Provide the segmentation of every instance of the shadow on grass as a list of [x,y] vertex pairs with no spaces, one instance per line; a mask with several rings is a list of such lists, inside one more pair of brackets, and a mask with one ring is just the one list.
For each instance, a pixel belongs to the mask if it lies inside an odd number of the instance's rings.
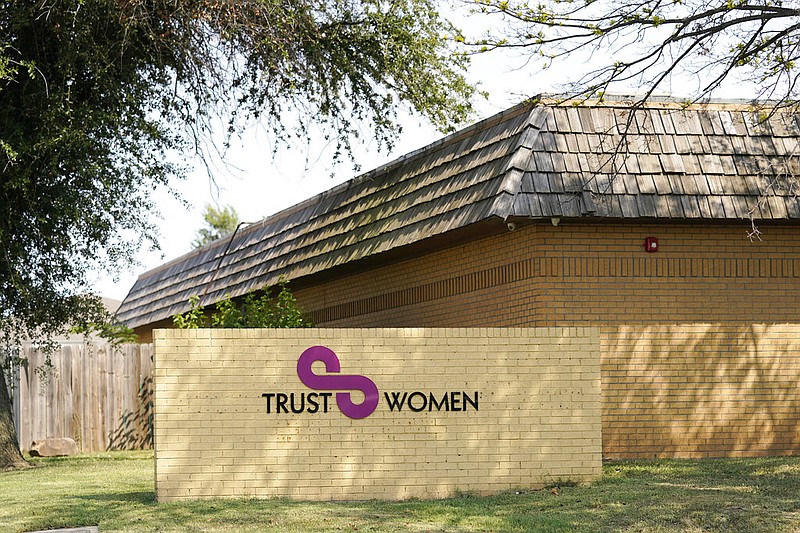
[[601,515],[605,530],[645,530],[662,529],[680,531],[702,530],[725,531],[797,531],[800,527],[798,516],[800,509],[800,462],[795,458],[775,457],[762,459],[688,460],[673,460],[622,462],[609,463],[604,466],[604,478],[591,489],[601,506]]
[[436,501],[312,503],[275,499],[206,500],[156,504],[153,493],[141,486],[127,490],[118,485],[99,493],[75,492],[47,501],[40,500],[27,509],[35,511],[17,523],[29,529],[99,525],[102,530],[144,531],[401,531],[493,531],[497,532],[600,531],[797,531],[800,527],[800,458],[768,458],[764,459],[683,461],[672,460],[607,463],[604,467],[604,478],[590,486],[566,486],[537,491],[512,492],[490,497],[464,496]]
[[151,491],[133,491],[129,492],[116,492],[101,494],[97,494],[78,496],[79,499],[94,501],[125,503],[154,504],[155,502],[155,493]]

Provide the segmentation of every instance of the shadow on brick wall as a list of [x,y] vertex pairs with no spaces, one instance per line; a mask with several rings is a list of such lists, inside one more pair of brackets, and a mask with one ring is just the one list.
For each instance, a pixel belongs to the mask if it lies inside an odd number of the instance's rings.
[[800,431],[797,426],[800,404],[800,326],[789,324],[681,324],[677,325],[632,325],[610,326],[602,330],[602,392],[603,452],[606,459],[661,457],[737,457],[797,454],[800,450]]

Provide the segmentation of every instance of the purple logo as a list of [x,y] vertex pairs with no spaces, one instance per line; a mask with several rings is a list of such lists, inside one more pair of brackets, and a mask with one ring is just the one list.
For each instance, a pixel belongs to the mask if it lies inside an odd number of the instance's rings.
[[[325,346],[315,346],[305,350],[297,361],[297,373],[302,383],[311,389],[328,391],[357,390],[362,392],[365,396],[364,401],[360,404],[353,403],[350,392],[336,392],[336,398],[337,404],[342,413],[350,418],[361,419],[371,415],[377,407],[379,400],[379,392],[374,382],[365,376],[357,375],[340,375],[340,362],[335,352]],[[318,361],[324,362],[328,375],[315,375],[312,370],[312,364]]]

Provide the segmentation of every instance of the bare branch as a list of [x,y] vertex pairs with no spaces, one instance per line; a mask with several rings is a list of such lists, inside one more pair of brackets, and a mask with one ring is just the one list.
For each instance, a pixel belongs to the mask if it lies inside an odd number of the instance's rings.
[[504,18],[501,32],[470,42],[473,51],[489,51],[501,48],[514,48],[548,60],[544,68],[548,68],[562,59],[580,53],[601,53],[606,57],[614,58],[573,83],[571,92],[580,90],[585,96],[635,81],[650,95],[670,79],[682,73],[708,73],[709,78],[700,89],[700,95],[708,95],[735,74],[742,75],[747,72],[760,93],[765,86],[783,102],[797,101],[795,75],[800,27],[800,8],[785,5],[777,0],[708,2],[701,0],[668,1],[664,0],[641,0],[632,3],[621,0],[597,0],[593,1],[565,0],[549,3],[530,4],[524,1],[477,0],[475,11]]

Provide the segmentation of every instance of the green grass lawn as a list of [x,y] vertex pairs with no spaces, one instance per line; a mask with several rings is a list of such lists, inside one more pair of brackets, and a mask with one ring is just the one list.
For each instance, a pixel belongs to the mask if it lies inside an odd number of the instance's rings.
[[610,463],[604,466],[603,479],[589,486],[572,486],[487,497],[466,496],[438,501],[323,503],[293,502],[285,500],[210,500],[185,503],[156,504],[154,500],[152,452],[113,452],[66,459],[34,459],[35,469],[0,473],[0,531],[23,531],[99,524],[101,532],[112,531],[516,531],[681,531],[800,531],[800,458],[686,461],[680,460]]

